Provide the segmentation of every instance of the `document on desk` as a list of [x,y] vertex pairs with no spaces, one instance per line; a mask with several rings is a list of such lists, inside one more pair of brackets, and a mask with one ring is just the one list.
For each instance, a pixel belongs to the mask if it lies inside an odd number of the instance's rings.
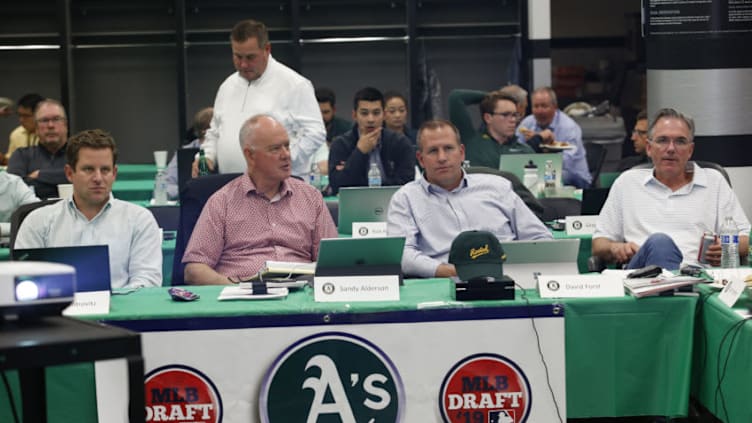
[[679,275],[668,277],[662,275],[655,278],[640,278],[624,279],[624,287],[633,296],[639,298],[653,295],[657,295],[663,292],[672,290],[683,287],[697,284],[707,282],[707,280],[703,278]]
[[228,286],[222,290],[217,299],[221,301],[230,300],[253,300],[276,299],[285,298],[289,293],[288,289],[283,287],[277,288],[267,288],[267,292],[264,294],[254,293],[252,289],[235,286]]

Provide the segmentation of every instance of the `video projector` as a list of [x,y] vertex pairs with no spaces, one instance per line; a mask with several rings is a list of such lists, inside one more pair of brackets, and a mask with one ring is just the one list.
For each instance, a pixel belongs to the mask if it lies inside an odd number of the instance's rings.
[[4,318],[23,317],[21,318],[52,315],[58,315],[73,301],[75,290],[75,268],[68,265],[55,263],[26,261],[22,262],[11,262],[0,262],[0,321]]

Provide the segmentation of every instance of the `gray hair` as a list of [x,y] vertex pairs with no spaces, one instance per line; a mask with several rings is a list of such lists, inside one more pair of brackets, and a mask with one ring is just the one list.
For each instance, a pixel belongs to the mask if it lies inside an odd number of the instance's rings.
[[525,89],[518,85],[514,84],[510,84],[501,88],[498,92],[511,96],[516,99],[517,104],[527,103],[528,93]]
[[268,115],[262,114],[258,114],[251,117],[244,122],[240,130],[239,135],[239,141],[241,149],[243,149],[247,143],[250,149],[254,149],[254,147],[251,142],[251,141],[255,135],[255,132],[258,126],[259,121],[263,118],[267,117],[276,121],[273,117]]
[[656,114],[650,124],[648,131],[649,138],[652,142],[653,131],[655,126],[660,119],[667,118],[677,119],[683,121],[689,129],[690,135],[690,142],[693,142],[695,131],[695,126],[693,118],[678,111],[672,108],[661,108]]
[[547,93],[549,96],[553,106],[556,107],[558,106],[558,102],[557,97],[555,92],[551,87],[545,86],[543,87],[537,88],[533,91],[533,95],[540,93]]

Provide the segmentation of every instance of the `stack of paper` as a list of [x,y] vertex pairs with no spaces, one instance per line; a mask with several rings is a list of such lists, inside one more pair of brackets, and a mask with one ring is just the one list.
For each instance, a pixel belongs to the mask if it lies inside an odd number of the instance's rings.
[[254,294],[252,289],[235,286],[228,286],[222,290],[217,300],[255,300],[285,298],[289,292],[287,288],[267,288],[267,294]]
[[624,286],[627,291],[635,297],[642,297],[656,295],[666,291],[670,291],[681,287],[694,285],[699,283],[708,282],[703,278],[693,277],[680,275],[668,277],[662,275],[655,278],[642,278],[624,279]]

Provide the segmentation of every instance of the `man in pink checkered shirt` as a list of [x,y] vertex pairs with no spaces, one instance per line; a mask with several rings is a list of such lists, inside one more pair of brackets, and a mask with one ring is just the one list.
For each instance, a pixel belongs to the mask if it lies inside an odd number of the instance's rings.
[[242,126],[239,139],[247,166],[247,173],[231,181],[211,196],[202,211],[182,260],[185,265],[185,281],[190,284],[230,284],[255,275],[267,260],[302,262],[311,262],[317,260],[319,243],[322,238],[337,238],[337,230],[321,195],[315,188],[291,176],[290,142],[287,132],[279,122],[270,116],[256,115],[247,120]]

